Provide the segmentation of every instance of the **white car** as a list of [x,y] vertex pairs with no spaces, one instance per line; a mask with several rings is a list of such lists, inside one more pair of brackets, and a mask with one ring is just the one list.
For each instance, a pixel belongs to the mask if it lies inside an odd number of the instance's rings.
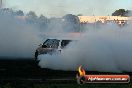
[[36,50],[35,55],[36,60],[38,56],[39,55],[44,54],[48,54],[52,55],[53,54],[62,52],[63,49],[66,48],[66,47],[69,43],[73,41],[77,41],[80,37],[80,33],[69,33],[71,34],[61,35],[61,38],[60,36],[58,37],[50,38],[46,39],[46,41],[42,44],[40,44],[38,48]]
[[51,55],[55,53],[61,53],[61,51],[71,42],[76,40],[61,39],[47,39],[44,43],[39,45],[40,46],[36,49],[35,56],[36,60],[38,56],[38,55],[45,54],[50,54]]

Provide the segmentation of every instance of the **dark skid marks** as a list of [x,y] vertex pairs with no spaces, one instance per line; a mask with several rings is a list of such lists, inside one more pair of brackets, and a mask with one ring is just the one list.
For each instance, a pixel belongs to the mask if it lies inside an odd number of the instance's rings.
[[[67,71],[57,70],[53,70],[45,68],[40,68],[38,65],[38,61],[37,61],[34,59],[19,59],[21,58],[13,59],[1,58],[0,61],[0,81],[4,82],[5,81],[25,81],[42,82],[46,83],[49,82],[63,82],[61,81],[68,82],[74,82],[75,84],[76,80],[76,76],[78,73],[78,71]],[[99,72],[89,71],[85,73],[90,74],[116,74],[118,73],[113,73]],[[124,72],[123,74],[130,74],[131,77],[132,73],[126,73]],[[121,74],[123,73],[119,73]]]

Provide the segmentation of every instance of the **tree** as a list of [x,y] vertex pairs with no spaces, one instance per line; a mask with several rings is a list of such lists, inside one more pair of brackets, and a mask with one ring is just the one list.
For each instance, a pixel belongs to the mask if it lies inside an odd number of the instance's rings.
[[27,14],[27,22],[30,23],[36,24],[38,19],[37,18],[37,14],[36,16],[35,12],[31,11]]
[[79,20],[77,16],[70,14],[66,14],[68,15],[63,16],[63,19],[67,20],[65,21],[71,22],[78,23]]
[[69,31],[78,32],[80,31],[80,24],[78,16],[70,14],[66,14],[68,15],[63,16],[64,22],[65,23],[64,28]]
[[43,22],[47,21],[47,18],[45,16],[41,15],[40,15],[39,19],[42,23]]
[[31,11],[27,14],[28,17],[33,18],[37,18],[37,14],[36,16],[35,12]]
[[116,10],[113,14],[112,12],[112,16],[128,16],[128,15],[130,12],[130,10],[120,9],[118,10]]
[[47,28],[48,20],[45,16],[41,15],[40,16],[38,19],[38,23],[40,30],[48,29]]
[[16,15],[19,16],[24,16],[24,14],[22,10],[18,10],[20,11],[16,11]]
[[14,11],[12,9],[8,8],[2,8],[1,10],[0,8],[0,13],[3,14],[10,15],[14,15]]

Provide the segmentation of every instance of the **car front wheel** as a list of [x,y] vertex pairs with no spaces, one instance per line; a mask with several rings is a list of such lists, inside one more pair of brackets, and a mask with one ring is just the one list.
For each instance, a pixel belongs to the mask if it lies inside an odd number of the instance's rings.
[[36,49],[35,54],[35,60],[37,60],[38,55],[38,51]]

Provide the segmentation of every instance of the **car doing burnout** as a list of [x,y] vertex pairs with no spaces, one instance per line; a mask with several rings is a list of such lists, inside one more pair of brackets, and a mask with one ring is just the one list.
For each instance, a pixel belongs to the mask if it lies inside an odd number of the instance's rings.
[[35,55],[36,60],[38,56],[38,55],[45,54],[50,54],[51,55],[57,53],[61,53],[63,49],[65,49],[67,45],[70,45],[68,44],[74,41],[77,41],[79,39],[80,35],[80,33],[71,33],[70,35],[62,36],[60,37],[62,38],[50,38],[46,39],[46,40],[42,45],[41,43],[37,49],[36,48]]
[[65,48],[72,40],[66,40],[52,39],[47,39],[44,43],[39,45],[40,46],[36,49],[35,56],[36,60],[38,56],[39,55],[44,54],[48,54],[52,55],[52,54],[57,52],[61,52],[61,50]]

